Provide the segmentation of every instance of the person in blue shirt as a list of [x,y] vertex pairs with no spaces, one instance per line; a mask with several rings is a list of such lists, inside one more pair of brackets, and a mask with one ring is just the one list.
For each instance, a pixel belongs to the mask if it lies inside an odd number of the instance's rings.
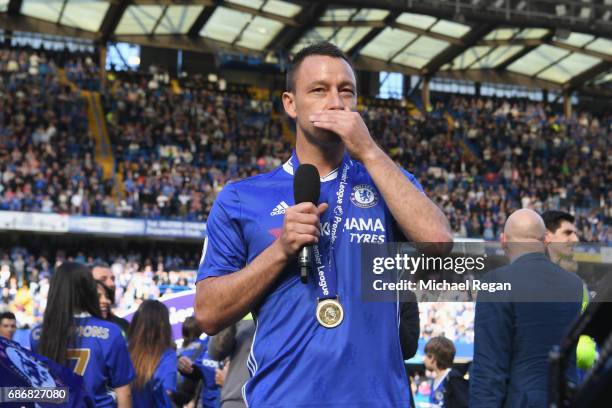
[[88,267],[82,263],[66,262],[57,268],[51,279],[46,308],[44,313],[42,326],[35,327],[31,334],[31,350],[63,365],[72,368],[75,373],[83,376],[86,390],[94,399],[97,407],[131,407],[130,384],[135,376],[125,340],[117,326],[102,319],[95,282]]
[[[202,387],[199,406],[203,408],[218,408],[220,400],[220,389],[216,382],[215,377],[216,370],[220,367],[219,362],[211,358],[208,352],[208,347],[210,338],[203,334],[200,338],[192,342],[190,347],[184,350],[179,359],[179,369],[182,374],[193,379],[197,379],[201,378],[203,382]],[[192,353],[196,350],[200,353],[197,356]]]
[[133,408],[148,408],[152,407],[163,408],[172,408],[171,395],[176,389],[177,358],[173,343],[168,308],[158,300],[145,300],[139,307],[133,318],[129,328],[128,336],[129,340],[129,350],[135,367],[136,377],[132,388]]
[[[426,196],[414,176],[400,168],[375,142],[356,108],[357,94],[355,75],[349,60],[337,47],[329,43],[318,43],[307,47],[296,54],[287,71],[287,91],[283,93],[283,104],[288,115],[296,121],[296,146],[291,158],[282,166],[270,172],[228,184],[217,197],[207,221],[207,235],[198,272],[195,311],[196,318],[206,333],[212,336],[252,311],[257,328],[247,364],[252,378],[243,387],[243,395],[248,407],[408,407],[410,402],[398,331],[400,307],[395,303],[361,301],[361,253],[363,243],[381,243],[409,239],[415,242],[435,243],[428,249],[441,254],[449,249],[452,238],[445,215]],[[308,203],[294,204],[293,177],[300,163],[314,164],[322,178],[319,204]],[[304,245],[313,245],[313,261],[307,284],[301,283],[296,258],[298,252]]]
[[434,378],[429,397],[429,403],[432,408],[468,408],[469,390],[468,382],[463,377],[460,372],[452,367],[456,350],[452,341],[444,337],[440,336],[430,339],[426,344],[424,350],[425,354],[423,361],[425,368],[434,373]]
[[[187,367],[193,372],[193,362],[201,354],[203,347],[202,341],[198,338],[202,335],[202,330],[198,325],[194,316],[189,316],[184,321],[182,327],[182,335],[183,339],[181,347],[176,353],[179,360],[179,370],[181,369],[181,357],[188,357]],[[190,375],[185,377],[180,371],[177,374],[177,391],[172,395],[173,401],[177,406],[182,406],[197,400],[196,392],[199,384],[200,378],[194,378]]]

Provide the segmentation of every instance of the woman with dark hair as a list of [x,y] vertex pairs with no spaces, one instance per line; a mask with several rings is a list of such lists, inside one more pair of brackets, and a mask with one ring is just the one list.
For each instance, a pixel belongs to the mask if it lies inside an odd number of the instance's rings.
[[159,301],[153,300],[145,300],[139,307],[133,318],[129,328],[128,336],[129,340],[129,349],[136,371],[136,378],[133,389],[133,406],[146,408],[153,407],[165,407],[172,408],[171,396],[176,390],[177,359],[173,345],[169,314],[167,307]]
[[104,320],[108,320],[110,311],[111,303],[109,293],[109,289],[100,281],[96,279],[96,286],[101,316]]
[[42,325],[33,330],[31,336],[32,350],[61,364],[72,368],[76,374],[83,376],[86,389],[94,399],[97,407],[131,407],[130,384],[134,377],[134,370],[130,360],[126,344],[117,326],[102,319],[95,282],[88,267],[80,263],[66,262],[57,268],[51,279]]
[[100,309],[102,318],[107,321],[113,323],[119,327],[124,338],[127,339],[129,324],[125,319],[119,317],[114,315],[111,308],[113,304],[113,294],[112,289],[106,286],[103,282],[96,280],[96,285]]

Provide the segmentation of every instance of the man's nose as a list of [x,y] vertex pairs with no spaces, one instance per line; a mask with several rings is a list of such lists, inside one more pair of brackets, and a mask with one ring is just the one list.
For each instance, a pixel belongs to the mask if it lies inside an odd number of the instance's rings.
[[334,89],[330,91],[329,96],[327,107],[327,109],[332,110],[343,110],[345,106],[343,101],[338,90]]

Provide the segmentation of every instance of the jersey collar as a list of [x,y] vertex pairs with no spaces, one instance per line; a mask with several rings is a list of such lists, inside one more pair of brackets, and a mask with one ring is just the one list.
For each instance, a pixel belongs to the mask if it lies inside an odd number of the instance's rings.
[[[292,155],[288,161],[284,163],[282,167],[283,167],[284,171],[293,176],[296,168],[299,166],[299,162],[296,152],[294,148]],[[325,182],[333,180],[337,178],[339,171],[338,167],[325,176],[320,178],[320,182]],[[344,154],[347,155],[347,153]]]

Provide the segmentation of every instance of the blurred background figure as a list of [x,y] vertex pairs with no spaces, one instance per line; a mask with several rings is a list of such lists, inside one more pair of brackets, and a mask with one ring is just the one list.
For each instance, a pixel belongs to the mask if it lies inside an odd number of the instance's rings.
[[97,262],[92,265],[92,274],[95,280],[99,281],[112,291],[113,295],[111,299],[114,302],[114,295],[116,288],[115,281],[115,277],[109,265],[103,262]]
[[34,328],[31,335],[32,350],[60,364],[72,368],[75,373],[84,377],[85,388],[94,398],[97,407],[132,407],[130,385],[135,376],[125,340],[117,326],[102,319],[95,282],[88,267],[83,264],[72,262],[65,262],[57,268],[51,279],[47,303],[41,327]]
[[[506,406],[521,406],[546,407],[548,398],[548,358],[553,346],[558,345],[575,319],[579,316],[583,291],[583,283],[577,275],[566,271],[549,260],[545,253],[545,240],[546,228],[542,219],[534,210],[522,209],[513,213],[507,220],[502,237],[502,244],[510,264],[489,272],[484,278],[490,282],[511,283],[511,292],[495,292],[479,291],[476,304],[474,356],[470,374],[470,407],[492,408]],[[567,372],[568,379],[576,383],[575,355]]]
[[[196,360],[202,353],[205,342],[199,338],[202,334],[202,330],[197,323],[195,317],[191,316],[186,318],[182,326],[182,335],[183,339],[181,348],[177,352],[177,357],[185,357],[192,361]],[[177,373],[177,390],[173,397],[173,402],[177,405],[182,407],[187,404],[192,407],[195,407],[198,399],[201,382],[199,377],[185,376],[179,371]]]
[[201,338],[197,340],[201,345],[199,354],[190,354],[195,357],[184,355],[179,357],[179,369],[180,373],[187,377],[194,379],[201,379],[202,383],[198,406],[205,408],[218,408],[220,397],[220,388],[216,382],[216,370],[221,367],[219,361],[215,360],[210,356],[208,351],[210,338],[203,334]]
[[246,382],[250,378],[247,366],[247,361],[251,348],[255,331],[255,325],[251,313],[235,324],[230,326],[211,338],[208,351],[211,358],[218,361],[222,361],[229,360],[229,364],[225,364],[222,369],[217,369],[216,376],[216,382],[221,387],[221,408],[242,408],[246,407],[242,394],[242,388]]
[[[575,244],[579,242],[578,231],[574,224],[575,218],[570,214],[562,211],[550,210],[543,213],[542,217],[547,228],[545,240],[550,260],[569,272],[577,273],[578,269],[578,263],[574,258],[574,254]],[[590,336],[582,335],[579,339],[576,349],[576,364],[578,368],[578,375],[580,382],[585,376],[585,370],[592,368],[597,356],[597,349],[594,341]],[[585,310],[588,305],[590,300],[588,288],[585,283],[583,287],[583,295],[582,299],[581,312]]]
[[98,298],[101,316],[104,320],[108,320],[110,312],[111,303],[109,290],[101,281],[96,281],[96,287]]
[[112,309],[115,303],[116,290],[115,277],[109,265],[103,262],[97,262],[92,267],[92,274],[95,280],[101,282],[106,289],[107,298],[110,302],[107,312],[107,316],[104,318],[119,326],[122,331],[123,335],[127,338],[129,324],[126,320],[115,315]]
[[177,357],[176,357],[167,307],[157,300],[145,300],[139,307],[131,322],[129,329],[129,349],[136,373],[132,395],[134,408],[172,408],[171,396],[176,390]]
[[464,375],[456,369],[453,368],[453,362],[455,355],[455,347],[452,341],[444,337],[435,337],[428,341],[425,347],[425,351],[424,364],[426,369],[432,371],[434,376],[433,382],[429,396],[429,401],[433,407],[456,408],[467,408],[469,396],[468,382],[464,379]]
[[17,325],[16,316],[11,312],[5,312],[0,315],[0,337],[3,337],[9,340],[12,340],[15,333],[17,329]]
[[575,244],[579,242],[577,227],[574,225],[575,217],[565,211],[550,210],[542,213],[542,218],[545,224],[546,228],[545,242],[547,246],[547,250],[551,261],[570,272],[578,272],[578,263],[573,257]]

